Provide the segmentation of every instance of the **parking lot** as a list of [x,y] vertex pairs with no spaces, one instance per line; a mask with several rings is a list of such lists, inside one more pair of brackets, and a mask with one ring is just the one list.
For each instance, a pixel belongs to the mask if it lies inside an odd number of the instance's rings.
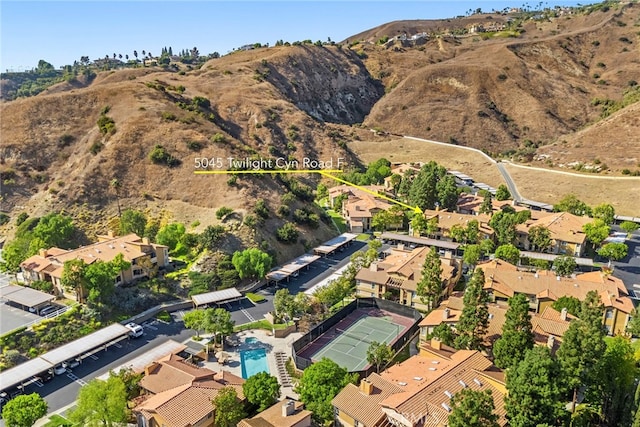
[[[40,318],[37,314],[29,312],[20,308],[1,301],[0,302],[0,335],[8,332],[12,330],[28,324]],[[4,273],[0,273],[0,287],[9,285],[13,279],[11,276]]]

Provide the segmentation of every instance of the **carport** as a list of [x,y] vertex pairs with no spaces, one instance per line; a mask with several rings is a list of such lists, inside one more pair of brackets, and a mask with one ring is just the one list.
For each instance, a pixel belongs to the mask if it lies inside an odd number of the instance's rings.
[[36,309],[45,304],[53,301],[56,297],[53,295],[30,288],[17,285],[8,285],[0,288],[0,296],[3,300],[12,302],[23,307]]
[[452,251],[456,255],[461,244],[455,242],[419,237],[415,237],[401,234],[384,232],[378,237],[383,240],[412,244],[419,246],[427,246],[431,247],[434,246],[440,249]]
[[315,248],[314,249],[314,253],[326,256],[332,253],[336,250],[352,241],[357,238],[357,234],[349,233],[344,233],[334,238]]
[[[562,255],[551,254],[526,251],[521,251],[520,254],[521,257],[548,261],[552,263],[557,258]],[[589,258],[575,257],[571,257],[576,261],[576,265],[590,267],[594,268],[595,267],[593,259]]]
[[3,390],[7,390],[14,386],[25,383],[29,379],[58,365],[65,361],[81,356],[89,355],[92,351],[103,348],[106,350],[107,346],[127,337],[130,330],[118,322],[107,327],[73,341],[44,354],[36,358],[20,364],[4,371],[0,372],[0,384]]
[[54,366],[58,365],[68,360],[78,357],[87,356],[94,350],[105,349],[110,345],[128,337],[130,329],[119,323],[114,324],[61,346],[42,355],[39,357]]
[[265,276],[268,281],[274,281],[276,284],[280,281],[291,276],[295,277],[300,270],[308,266],[320,258],[320,256],[316,255],[305,254],[295,259],[289,263],[281,267],[272,270]]
[[232,288],[195,295],[192,296],[192,301],[195,307],[202,305],[213,304],[217,304],[234,301],[243,298],[242,294],[235,288]]

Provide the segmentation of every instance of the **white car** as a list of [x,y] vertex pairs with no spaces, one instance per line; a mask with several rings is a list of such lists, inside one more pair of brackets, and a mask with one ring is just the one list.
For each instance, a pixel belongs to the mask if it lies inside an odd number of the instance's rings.
[[77,358],[73,359],[71,359],[65,362],[63,362],[62,366],[63,366],[67,369],[71,369],[76,367],[79,366],[80,362],[81,361]]
[[66,373],[67,369],[65,365],[63,364],[62,364],[54,367],[54,371],[55,375],[61,375],[65,373]]
[[129,336],[133,338],[137,338],[142,336],[144,333],[143,327],[135,323],[132,322],[125,325],[125,326],[130,329]]

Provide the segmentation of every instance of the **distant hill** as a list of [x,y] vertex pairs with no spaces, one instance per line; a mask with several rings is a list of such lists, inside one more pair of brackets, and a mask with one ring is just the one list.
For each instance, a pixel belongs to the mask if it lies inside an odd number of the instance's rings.
[[[95,76],[57,83],[35,96],[0,103],[0,171],[3,179],[1,209],[14,216],[23,210],[34,216],[62,208],[85,220],[97,232],[103,231],[109,218],[115,215],[115,193],[110,184],[116,178],[122,185],[118,196],[124,206],[169,213],[182,222],[200,221],[202,227],[217,221],[212,214],[219,206],[229,206],[244,214],[251,213],[256,199],[264,197],[272,214],[258,231],[255,242],[265,239],[284,257],[336,233],[328,223],[315,230],[300,225],[305,240],[294,246],[281,245],[273,237],[273,230],[293,218],[276,214],[283,195],[297,186],[287,178],[238,176],[236,183],[226,175],[193,175],[195,158],[283,157],[292,159],[345,157],[357,167],[357,155],[349,150],[349,141],[372,138],[371,129],[477,147],[492,154],[542,166],[577,164],[605,164],[609,175],[640,169],[636,153],[640,134],[637,83],[640,5],[609,3],[586,7],[542,12],[485,13],[442,20],[395,21],[357,34],[338,44],[317,45],[301,43],[235,52],[192,68],[153,66],[97,71]],[[295,181],[314,188],[318,176],[295,176]],[[308,205],[304,200],[296,200],[290,210]],[[2,80],[2,88],[14,87],[12,81]],[[152,163],[151,152],[164,165]],[[11,234],[12,222],[2,231]]]

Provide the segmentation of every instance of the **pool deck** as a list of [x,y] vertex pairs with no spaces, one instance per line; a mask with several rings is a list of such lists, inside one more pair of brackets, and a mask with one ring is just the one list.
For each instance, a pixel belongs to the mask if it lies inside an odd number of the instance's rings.
[[[264,330],[257,329],[240,332],[234,335],[239,339],[239,346],[230,348],[226,347],[224,352],[228,355],[227,363],[222,365],[215,361],[204,362],[203,365],[212,370],[217,371],[223,370],[234,374],[240,377],[242,376],[240,353],[241,351],[259,348],[265,348],[269,373],[277,378],[280,384],[287,383],[279,374],[279,369],[276,353],[283,352],[287,358],[291,356],[292,343],[303,335],[300,333],[293,333],[285,338],[274,338],[271,333]],[[293,387],[285,385],[281,387],[281,397],[287,396],[293,398],[298,398],[298,395],[293,391]],[[250,343],[244,342],[247,337],[254,337],[258,341]]]

